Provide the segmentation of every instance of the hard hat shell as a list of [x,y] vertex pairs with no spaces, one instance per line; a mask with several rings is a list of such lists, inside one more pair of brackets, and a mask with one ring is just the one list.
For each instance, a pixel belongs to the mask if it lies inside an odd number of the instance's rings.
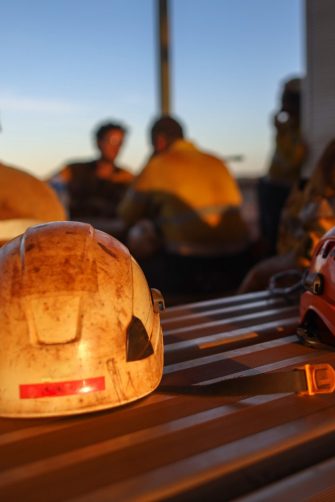
[[114,407],[137,399],[153,391],[159,385],[163,368],[163,345],[157,301],[153,304],[152,295],[142,271],[127,249],[119,241],[87,224],[75,222],[53,222],[32,227],[0,249],[0,324],[2,332],[2,345],[0,353],[0,416],[16,417],[53,416],[80,413]]
[[300,301],[300,313],[301,323],[310,335],[314,336],[328,343],[335,344],[335,226],[323,236],[314,252],[310,268],[305,277],[304,281],[307,289],[303,294]]

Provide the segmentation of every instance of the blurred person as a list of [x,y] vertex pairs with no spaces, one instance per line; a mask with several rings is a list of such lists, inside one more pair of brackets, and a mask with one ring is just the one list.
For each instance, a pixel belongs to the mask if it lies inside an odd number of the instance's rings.
[[[146,271],[145,260],[152,255],[159,255],[163,258],[156,274],[156,286],[165,289],[192,289],[197,286],[206,289],[213,289],[215,285],[223,289],[230,283],[227,276],[225,285],[219,277],[222,266],[217,267],[223,256],[228,259],[245,251],[249,241],[248,230],[240,212],[242,199],[237,183],[222,160],[197,148],[193,143],[185,139],[183,127],[174,117],[164,116],[154,121],[150,129],[151,142],[154,153],[139,175],[134,180],[119,207],[118,212],[130,229],[127,243],[132,253],[141,260],[141,264]],[[163,267],[166,273],[164,278]]]
[[274,147],[267,175],[260,179],[258,190],[259,211],[261,232],[265,240],[266,252],[270,255],[275,253],[281,212],[292,188],[298,181],[301,175],[301,169],[306,159],[307,149],[301,133],[301,78],[293,78],[284,82],[281,98],[281,105],[279,111],[273,116],[273,125],[275,132],[275,138]]
[[122,124],[111,122],[106,122],[98,125],[94,132],[94,140],[99,153],[95,160],[72,162],[65,166],[48,181],[57,189],[60,196],[67,208],[70,219],[87,221],[109,232],[108,225],[116,216],[116,208],[123,197],[130,183],[133,179],[133,174],[126,169],[119,166],[116,162],[117,157],[126,137],[127,130]]
[[287,200],[282,214],[277,247],[277,255],[261,261],[251,269],[239,287],[239,294],[264,289],[268,286],[270,278],[277,273],[292,269],[304,270],[309,267],[314,250],[323,234],[335,226],[335,138],[326,146],[309,180],[305,182],[296,184]]
[[0,245],[22,233],[30,226],[50,221],[61,221],[66,219],[65,211],[53,190],[44,182],[23,170],[10,166],[4,164],[0,162]]

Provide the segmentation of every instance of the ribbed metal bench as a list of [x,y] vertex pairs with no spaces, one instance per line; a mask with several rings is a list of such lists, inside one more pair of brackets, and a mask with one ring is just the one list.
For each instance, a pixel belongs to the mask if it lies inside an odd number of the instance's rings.
[[[108,411],[61,419],[22,420],[0,419],[0,500],[6,502],[22,500],[36,502],[76,501],[85,502],[145,501],[170,499],[183,501],[204,500],[304,500],[334,489],[335,395],[302,397],[292,394],[253,395],[232,397],[218,396],[174,395],[158,391],[134,404]],[[312,349],[301,344],[295,333],[298,322],[298,302],[270,296],[267,291],[248,295],[222,298],[168,308],[162,316],[165,344],[165,364],[163,382],[170,384],[190,384],[215,382],[226,377],[271,372],[317,362],[329,362],[335,366],[335,352]]]

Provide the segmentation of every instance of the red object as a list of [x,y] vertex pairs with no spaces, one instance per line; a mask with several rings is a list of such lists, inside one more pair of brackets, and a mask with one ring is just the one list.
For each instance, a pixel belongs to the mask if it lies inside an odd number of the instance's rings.
[[325,342],[335,344],[335,227],[323,236],[318,245],[314,253],[309,271],[305,276],[304,283],[306,290],[301,297],[300,306],[300,314],[302,326],[309,332],[314,332],[315,337],[322,338],[324,330],[319,322],[320,320],[327,329],[329,334]]
[[77,380],[58,382],[50,382],[35,384],[24,384],[19,386],[20,399],[30,399],[48,397],[56,397],[79,394],[83,393],[83,394],[105,390],[105,377],[96,377],[82,380]]

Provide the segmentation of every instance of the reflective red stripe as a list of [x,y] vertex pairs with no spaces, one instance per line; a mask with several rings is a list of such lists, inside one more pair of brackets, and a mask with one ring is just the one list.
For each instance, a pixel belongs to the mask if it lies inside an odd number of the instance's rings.
[[48,397],[55,397],[79,394],[83,394],[105,390],[105,377],[96,377],[82,380],[78,380],[58,382],[50,382],[35,384],[25,384],[19,386],[20,399],[28,399]]

